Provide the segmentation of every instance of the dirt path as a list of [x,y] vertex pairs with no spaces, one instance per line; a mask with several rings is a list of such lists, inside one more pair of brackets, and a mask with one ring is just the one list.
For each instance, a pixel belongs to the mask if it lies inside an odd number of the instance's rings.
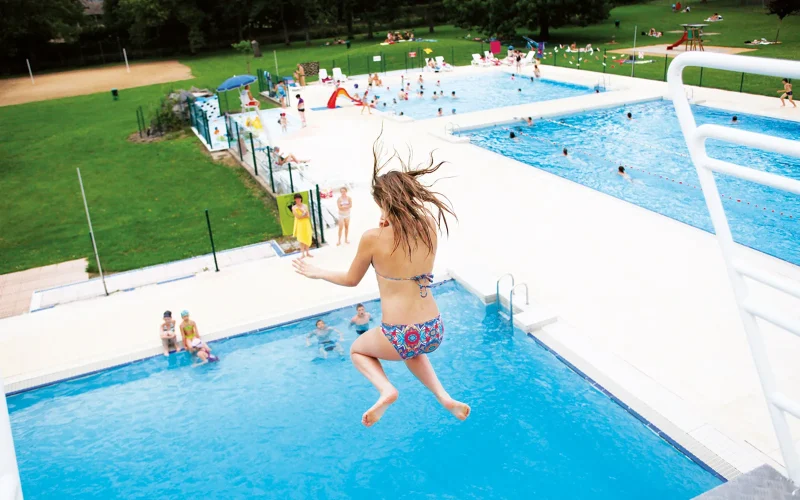
[[128,74],[124,65],[46,74],[38,76],[34,73],[35,84],[31,84],[29,77],[0,80],[0,106],[4,106],[71,96],[84,95],[104,91],[109,91],[113,88],[123,89],[182,80],[193,78],[190,68],[176,61],[163,61],[150,63],[132,64]]

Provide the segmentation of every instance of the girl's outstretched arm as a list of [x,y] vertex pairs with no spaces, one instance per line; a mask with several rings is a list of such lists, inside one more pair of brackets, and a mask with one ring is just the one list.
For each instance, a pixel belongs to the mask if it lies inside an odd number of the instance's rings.
[[341,272],[322,269],[311,264],[304,260],[294,260],[293,265],[297,273],[312,279],[321,279],[342,286],[353,287],[359,284],[369,267],[372,260],[373,245],[378,233],[377,229],[366,231],[360,240],[357,253],[348,271]]

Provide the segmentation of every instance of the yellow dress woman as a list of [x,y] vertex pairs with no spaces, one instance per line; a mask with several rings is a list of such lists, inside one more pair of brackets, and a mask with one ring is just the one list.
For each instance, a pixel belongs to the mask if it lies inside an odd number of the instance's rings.
[[309,252],[309,248],[312,242],[312,227],[309,210],[307,206],[303,204],[301,195],[297,193],[294,197],[294,205],[292,211],[295,218],[294,223],[293,236],[299,241],[301,248],[301,259],[307,257],[313,257]]

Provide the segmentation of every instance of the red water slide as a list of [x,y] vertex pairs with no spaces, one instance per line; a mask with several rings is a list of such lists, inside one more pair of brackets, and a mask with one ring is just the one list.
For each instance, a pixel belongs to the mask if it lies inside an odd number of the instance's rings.
[[336,101],[339,95],[343,95],[342,94],[354,102],[359,102],[351,97],[344,88],[338,88],[333,92],[326,106],[330,109],[334,109],[336,106]]
[[683,43],[687,40],[687,32],[685,31],[680,39],[676,42],[666,47],[667,50],[672,50],[677,46],[678,46]]

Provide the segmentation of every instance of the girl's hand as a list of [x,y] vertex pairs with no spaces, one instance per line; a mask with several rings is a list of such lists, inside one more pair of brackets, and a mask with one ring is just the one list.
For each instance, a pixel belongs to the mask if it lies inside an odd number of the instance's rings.
[[314,279],[320,279],[323,273],[322,269],[310,264],[303,259],[295,259],[292,263],[294,268],[297,273],[309,278]]

